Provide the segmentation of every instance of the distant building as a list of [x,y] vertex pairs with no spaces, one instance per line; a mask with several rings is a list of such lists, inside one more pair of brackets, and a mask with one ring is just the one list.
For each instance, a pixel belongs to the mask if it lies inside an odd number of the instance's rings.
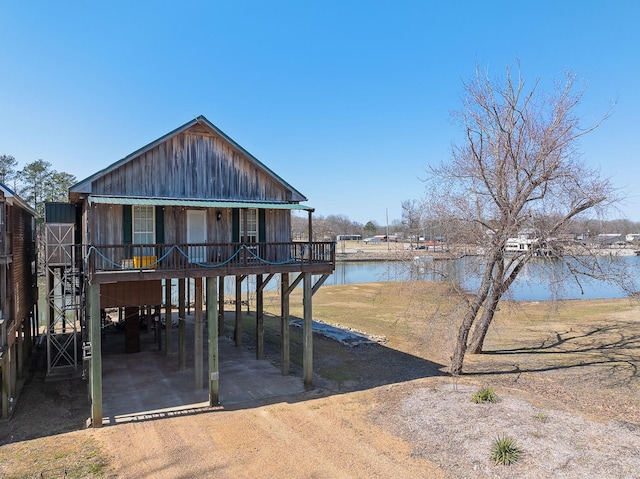
[[352,241],[358,241],[362,240],[362,235],[337,235],[336,237],[336,241],[345,241],[343,240]]
[[377,235],[370,239],[371,241],[390,242],[396,242],[399,240],[398,239],[397,235],[388,235],[390,236],[384,235]]
[[625,237],[626,242],[631,243],[640,241],[640,234],[627,234]]
[[510,238],[508,239],[505,247],[505,251],[510,253],[521,252],[527,252],[535,247],[538,242],[538,239],[526,238],[521,236],[517,238]]
[[595,243],[602,245],[612,245],[617,243],[623,241],[623,235],[618,233],[604,233],[598,235],[595,239]]

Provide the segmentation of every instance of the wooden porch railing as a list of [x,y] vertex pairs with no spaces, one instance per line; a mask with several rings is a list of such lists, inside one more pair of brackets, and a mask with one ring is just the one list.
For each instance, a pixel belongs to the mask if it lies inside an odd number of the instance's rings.
[[150,271],[165,272],[194,269],[211,271],[250,268],[254,270],[262,266],[266,269],[287,269],[305,265],[325,265],[333,269],[335,265],[335,242],[283,242],[281,243],[231,243],[116,245],[81,245],[86,271],[89,274],[105,272]]

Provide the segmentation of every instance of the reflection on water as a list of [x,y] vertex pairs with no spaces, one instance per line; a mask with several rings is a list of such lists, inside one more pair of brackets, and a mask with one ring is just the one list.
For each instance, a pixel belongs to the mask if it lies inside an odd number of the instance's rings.
[[[479,285],[481,257],[466,257],[461,259],[432,261],[428,259],[417,262],[338,262],[334,274],[324,283],[334,285],[373,282],[417,280],[452,280],[460,284],[469,292],[474,292]],[[619,298],[628,296],[626,292],[616,285],[583,277],[577,282],[572,277],[568,268],[561,262],[540,258],[532,261],[525,266],[512,286],[509,293],[511,298],[518,300],[545,300],[558,298],[571,299]],[[640,256],[618,257],[612,264],[606,256],[601,259],[602,267],[617,268],[619,276],[633,280],[640,277]]]

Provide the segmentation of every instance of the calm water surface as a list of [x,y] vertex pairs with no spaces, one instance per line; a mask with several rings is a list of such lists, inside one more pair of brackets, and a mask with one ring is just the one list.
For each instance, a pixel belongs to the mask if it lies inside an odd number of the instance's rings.
[[[426,261],[418,268],[399,262],[338,262],[334,274],[324,283],[334,285],[372,282],[403,281],[412,279],[427,280],[442,280],[444,276],[454,279],[470,292],[474,292],[479,284],[478,276],[471,271],[478,258],[463,258],[456,260],[446,260],[430,262]],[[570,299],[621,298],[628,295],[617,286],[603,282],[581,278],[581,288],[567,273],[566,269],[558,262],[541,259],[533,261],[527,265],[511,288],[510,294],[513,299],[534,301],[551,299],[555,297]],[[640,280],[640,256],[618,258],[620,266],[625,268],[625,276]]]

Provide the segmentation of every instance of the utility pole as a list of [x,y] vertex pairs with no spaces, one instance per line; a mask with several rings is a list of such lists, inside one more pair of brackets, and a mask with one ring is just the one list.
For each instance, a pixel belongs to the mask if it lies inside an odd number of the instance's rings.
[[388,247],[388,251],[390,251],[389,231],[388,214],[388,207],[386,210],[386,239]]

